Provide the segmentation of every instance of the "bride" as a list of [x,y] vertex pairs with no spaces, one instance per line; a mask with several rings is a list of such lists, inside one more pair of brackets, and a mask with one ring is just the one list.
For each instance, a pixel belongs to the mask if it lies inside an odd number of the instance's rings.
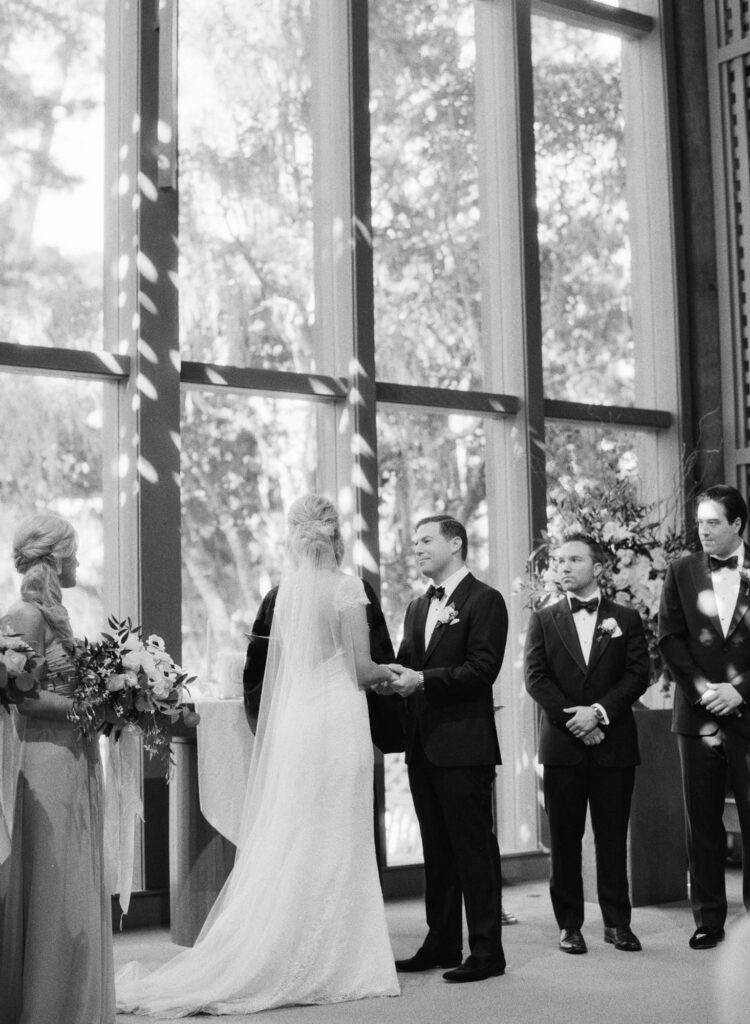
[[364,689],[392,679],[390,669],[371,661],[365,611],[367,600],[361,580],[339,571],[343,550],[336,508],[326,499],[313,493],[294,502],[287,516],[290,569],[280,586],[272,628],[257,735],[253,749],[235,865],[194,945],[145,978],[130,964],[117,979],[117,1011],[164,1017],[250,1013],[283,1005],[315,1004],[399,994],[375,858],[372,815],[373,759]]

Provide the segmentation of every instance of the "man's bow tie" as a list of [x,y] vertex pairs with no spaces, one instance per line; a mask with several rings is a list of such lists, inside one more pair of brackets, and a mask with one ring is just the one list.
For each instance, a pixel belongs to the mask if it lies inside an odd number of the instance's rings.
[[594,597],[586,601],[583,601],[574,596],[571,599],[571,609],[573,613],[583,610],[587,612],[592,613],[596,611],[598,607],[599,601],[599,597]]
[[738,556],[734,555],[727,559],[720,559],[714,556],[709,556],[709,562],[711,571],[717,571],[724,568],[731,569],[736,569],[738,566]]
[[425,596],[429,599],[435,598],[440,601],[445,595],[445,588],[442,586],[438,586],[430,585],[427,590]]

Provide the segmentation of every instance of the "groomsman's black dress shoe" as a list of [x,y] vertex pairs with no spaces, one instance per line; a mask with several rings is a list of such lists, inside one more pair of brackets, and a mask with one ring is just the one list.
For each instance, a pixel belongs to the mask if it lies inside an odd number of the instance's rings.
[[725,933],[723,928],[698,927],[688,942],[691,949],[700,950],[714,948],[725,939]]
[[616,949],[624,951],[641,951],[642,947],[640,942],[636,936],[629,927],[604,927],[604,939],[605,943],[613,944]]
[[395,961],[396,970],[400,972],[421,972],[436,968],[450,968],[461,964],[462,957],[460,953],[452,955],[440,955],[427,952],[421,948],[413,957]]
[[560,934],[559,945],[559,949],[566,953],[575,954],[583,954],[587,953],[587,949],[585,941],[579,929],[563,929]]
[[505,960],[489,961],[482,961],[471,954],[463,964],[442,974],[445,981],[456,983],[481,981],[491,977],[504,975],[506,967]]

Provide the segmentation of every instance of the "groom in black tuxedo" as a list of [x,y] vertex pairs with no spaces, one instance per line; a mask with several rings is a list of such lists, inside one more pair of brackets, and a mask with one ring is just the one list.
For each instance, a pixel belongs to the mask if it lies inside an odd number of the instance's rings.
[[[506,972],[501,935],[501,867],[492,814],[493,781],[500,756],[494,717],[492,688],[503,662],[508,622],[504,601],[499,592],[476,579],[465,566],[468,543],[464,526],[450,516],[440,515],[423,519],[416,526],[415,555],[421,573],[433,581],[426,594],[411,602],[406,612],[403,638],[394,668],[400,679],[389,685],[408,700],[406,759],[412,796],[421,831],[425,864],[427,936],[415,956],[395,962],[399,971],[423,971],[435,967],[451,967],[443,976],[449,982],[473,982]],[[468,924],[470,955],[462,964],[462,896]]]
[[676,682],[672,729],[677,734],[686,810],[686,830],[691,900],[696,929],[689,941],[691,949],[711,949],[723,940],[727,908],[725,882],[726,836],[723,821],[727,782],[731,783],[741,828],[743,851],[743,903],[750,912],[750,681],[750,556],[742,538],[747,519],[747,505],[738,490],[726,484],[708,488],[697,500],[697,527],[703,551],[682,557],[670,565],[665,580],[659,617],[659,646]]
[[627,871],[627,839],[631,800],[639,754],[637,733],[632,706],[648,687],[649,655],[642,622],[638,611],[610,601],[601,594],[598,581],[604,566],[604,555],[599,545],[586,534],[571,535],[555,554],[563,598],[531,614],[524,655],[526,688],[541,710],[538,760],[544,767],[543,788],[550,829],[551,865],[550,892],[554,913],[560,930],[559,949],[574,955],[588,952],[581,930],[584,918],[584,897],[582,877],[582,843],[588,807],[595,839],[598,898],[604,924],[604,940],[622,951],[640,951],[641,944],[630,928],[631,912]]

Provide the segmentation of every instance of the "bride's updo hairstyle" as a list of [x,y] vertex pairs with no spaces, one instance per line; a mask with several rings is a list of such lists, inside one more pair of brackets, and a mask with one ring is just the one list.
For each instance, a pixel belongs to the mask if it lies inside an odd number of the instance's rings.
[[319,494],[308,494],[296,500],[290,507],[287,514],[288,536],[288,549],[295,563],[306,562],[324,566],[333,556],[338,566],[343,559],[344,549],[337,510],[330,500]]
[[73,637],[68,614],[63,605],[60,577],[63,562],[75,556],[77,548],[77,536],[74,528],[67,520],[53,512],[39,512],[28,517],[18,526],[13,539],[13,557],[16,570],[23,576],[20,590],[22,599],[38,607],[54,633],[62,639]]

